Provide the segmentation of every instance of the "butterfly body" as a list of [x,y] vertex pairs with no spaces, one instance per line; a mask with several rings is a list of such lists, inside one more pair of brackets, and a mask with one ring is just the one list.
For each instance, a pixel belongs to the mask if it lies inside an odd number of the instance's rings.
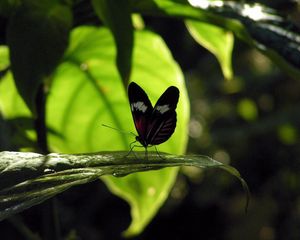
[[128,88],[128,95],[132,114],[136,129],[138,133],[138,136],[136,136],[136,140],[143,146],[147,149],[146,147],[160,144],[168,140],[175,131],[177,118],[176,115],[176,109],[179,97],[179,91],[177,87],[172,86],[167,89],[161,96],[158,100],[154,107],[152,105],[147,95],[142,88],[135,83],[131,82]]

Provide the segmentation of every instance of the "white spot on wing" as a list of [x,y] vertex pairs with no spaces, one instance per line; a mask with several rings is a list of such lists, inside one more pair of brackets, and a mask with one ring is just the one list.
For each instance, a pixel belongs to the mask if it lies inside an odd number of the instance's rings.
[[158,111],[162,114],[163,114],[168,111],[170,110],[170,108],[168,104],[159,106],[156,107],[157,111]]
[[136,110],[140,111],[144,113],[147,109],[148,108],[144,103],[139,101],[139,102],[132,103],[131,105],[131,109],[132,111]]

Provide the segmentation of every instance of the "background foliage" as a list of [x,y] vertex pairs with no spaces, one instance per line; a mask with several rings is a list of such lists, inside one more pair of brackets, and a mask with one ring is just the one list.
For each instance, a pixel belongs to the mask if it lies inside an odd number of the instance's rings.
[[[121,180],[112,178],[104,180],[110,190],[128,201],[131,206],[133,220],[127,234],[138,234],[156,213],[170,192],[168,200],[139,238],[146,239],[160,238],[195,239],[299,239],[299,124],[299,36],[297,3],[290,1],[263,1],[274,9],[263,8],[238,2],[223,2],[223,8],[203,0],[208,6],[198,5],[196,1],[129,1],[119,1],[117,6],[109,1],[95,0],[90,4],[86,1],[24,1],[23,5],[16,1],[2,1],[0,6],[1,22],[1,36],[0,61],[1,78],[0,83],[0,150],[37,149],[34,118],[40,109],[36,109],[35,97],[43,82],[47,95],[47,121],[49,149],[53,151],[69,153],[126,149],[131,138],[100,127],[102,122],[124,129],[132,130],[133,126],[127,104],[125,86],[130,78],[143,86],[153,102],[168,85],[175,85],[180,88],[182,101],[177,111],[179,115],[179,125],[173,138],[158,149],[181,154],[186,150],[187,125],[189,121],[189,144],[186,152],[209,155],[222,162],[231,164],[238,168],[250,186],[252,197],[249,213],[245,215],[243,209],[243,196],[237,181],[225,173],[213,170],[204,172],[185,167],[175,182],[177,169],[169,169],[158,172],[140,173]],[[70,190],[58,196],[57,200],[63,236],[79,236],[83,239],[117,239],[130,223],[129,208],[126,203],[110,194],[105,186],[97,181]],[[21,236],[23,223],[32,231],[44,236],[50,236],[47,227],[47,202],[24,212],[21,216],[0,223],[3,236]],[[130,18],[130,11],[142,14],[146,29],[137,31],[143,24],[139,17]],[[154,183],[158,195],[152,202],[147,195]],[[260,17],[254,17],[244,10],[254,6]],[[24,27],[33,23],[35,27],[23,34]],[[186,89],[191,103],[191,115],[189,120],[189,104]],[[276,12],[276,8],[289,17],[283,17]],[[110,28],[111,32],[101,27],[103,22]],[[44,26],[52,31],[43,31]],[[19,95],[14,85],[11,70]]]

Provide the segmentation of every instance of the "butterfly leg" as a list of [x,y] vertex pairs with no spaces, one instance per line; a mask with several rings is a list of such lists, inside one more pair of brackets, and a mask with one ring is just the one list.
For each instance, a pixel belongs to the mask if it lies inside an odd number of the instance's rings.
[[130,143],[130,148],[129,152],[123,157],[126,157],[131,154],[131,151],[133,153],[136,158],[137,160],[138,158],[138,157],[134,151],[132,150],[136,147],[142,147],[144,146],[134,145],[137,141],[133,141],[135,142]]
[[135,142],[131,142],[129,146],[130,146],[130,150],[129,151],[124,157],[128,157],[126,156],[130,155],[131,151],[132,152],[134,153],[133,150],[136,146],[137,145],[133,145],[138,141],[133,141]]
[[156,151],[158,155],[162,160],[166,160],[159,152],[156,146],[154,146]]

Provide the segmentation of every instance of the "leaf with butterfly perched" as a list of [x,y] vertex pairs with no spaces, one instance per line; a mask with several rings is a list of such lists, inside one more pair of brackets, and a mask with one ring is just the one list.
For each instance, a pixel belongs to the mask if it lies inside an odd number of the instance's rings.
[[[101,126],[102,122],[130,132],[135,128],[133,123],[125,88],[118,74],[114,61],[116,52],[113,37],[106,28],[86,27],[76,28],[72,31],[69,48],[59,66],[53,75],[53,79],[47,102],[47,127],[52,130],[48,132],[49,146],[52,152],[71,153],[81,153],[103,151],[129,150],[129,144],[134,140],[132,136],[119,133]],[[186,147],[189,116],[189,103],[182,73],[163,41],[158,35],[148,31],[138,31],[135,36],[136,42],[133,65],[132,80],[140,85],[147,93],[149,99],[153,102],[159,98],[167,87],[174,85],[180,90],[180,99],[177,106],[177,125],[175,131],[170,139],[158,146],[159,151],[177,154],[183,154]],[[132,221],[130,226],[125,233],[127,236],[139,234],[147,225],[155,215],[168,196],[177,176],[178,168],[169,168],[153,172],[136,173],[122,178],[117,178],[110,176],[102,178],[111,191],[128,202],[131,208]],[[10,73],[7,78],[0,81],[0,107],[5,118],[19,118],[31,116],[28,109],[18,94],[13,83]]]
[[[78,153],[102,151],[113,151],[120,150],[129,151],[129,144],[135,140],[131,135],[126,135],[101,126],[103,123],[127,131],[133,131],[135,127],[132,118],[125,87],[119,76],[114,63],[116,51],[113,38],[107,28],[81,27],[76,29],[71,33],[70,46],[62,63],[56,71],[53,77],[52,87],[47,101],[48,117],[48,126],[61,135],[50,134],[48,139],[53,152]],[[189,104],[182,73],[166,46],[160,37],[148,31],[137,31],[135,37],[135,44],[132,73],[132,81],[136,82],[146,91],[150,101],[155,102],[168,87],[174,85],[180,90],[180,100],[177,107],[177,125],[175,131],[169,140],[159,145],[158,150],[169,153],[180,154],[184,153],[186,147],[189,115]],[[141,232],[154,216],[169,194],[177,175],[178,168],[164,169],[156,172],[138,173],[121,178],[107,177],[102,178],[112,192],[126,200],[131,205],[132,222],[125,234],[133,235]]]

